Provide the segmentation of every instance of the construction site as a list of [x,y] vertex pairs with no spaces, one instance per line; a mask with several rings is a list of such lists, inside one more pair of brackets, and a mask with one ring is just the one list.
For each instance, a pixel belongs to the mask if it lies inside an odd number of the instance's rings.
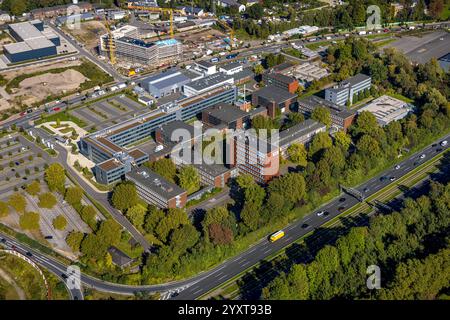
[[226,21],[216,18],[213,14],[204,12],[196,8],[188,7],[166,8],[141,5],[134,1],[123,6],[124,18],[120,20],[111,19],[105,14],[94,17],[93,21],[84,21],[80,30],[71,30],[63,27],[64,31],[72,35],[88,49],[98,54],[99,59],[107,61],[114,66],[125,75],[132,76],[137,73],[179,63],[188,63],[197,57],[204,57],[235,48],[239,45],[234,37],[234,32]]

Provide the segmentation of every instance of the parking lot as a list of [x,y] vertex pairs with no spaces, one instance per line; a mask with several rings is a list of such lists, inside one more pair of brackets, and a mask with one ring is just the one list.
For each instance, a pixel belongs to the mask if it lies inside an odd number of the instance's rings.
[[94,127],[98,130],[102,129],[129,119],[141,113],[148,111],[147,107],[133,100],[122,94],[96,102],[92,104],[77,108],[71,111],[70,114],[84,121],[88,125],[83,128],[89,130]]
[[3,183],[0,186],[0,194],[3,196],[7,196],[33,180],[42,178],[44,172],[46,161],[42,156],[43,156],[45,152],[35,146],[30,142],[24,138],[16,134],[0,139],[0,169],[0,179]]

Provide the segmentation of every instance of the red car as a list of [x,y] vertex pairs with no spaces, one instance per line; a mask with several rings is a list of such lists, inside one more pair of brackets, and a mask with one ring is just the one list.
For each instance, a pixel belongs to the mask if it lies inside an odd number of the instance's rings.
[[60,111],[61,108],[60,107],[57,107],[53,108],[53,111]]

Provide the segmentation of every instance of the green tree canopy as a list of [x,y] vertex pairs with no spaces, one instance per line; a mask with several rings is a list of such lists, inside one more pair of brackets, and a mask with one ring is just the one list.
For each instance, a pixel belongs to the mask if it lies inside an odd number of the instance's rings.
[[47,183],[51,191],[57,191],[61,193],[64,193],[65,183],[66,178],[65,175],[65,169],[58,163],[52,163],[45,171],[45,180]]
[[172,160],[168,158],[163,158],[149,164],[148,165],[152,170],[163,177],[169,181],[174,182],[175,184],[176,170],[176,166]]
[[0,201],[0,218],[8,216],[9,212],[9,209],[8,204],[2,201]]
[[84,235],[82,232],[72,231],[67,235],[66,240],[67,245],[75,252],[79,252],[80,250],[81,243],[84,237]]
[[26,189],[27,193],[33,196],[35,196],[39,193],[41,189],[40,184],[39,182],[35,180],[26,187]]
[[34,212],[27,212],[22,215],[21,215],[19,219],[19,223],[20,227],[24,230],[35,230],[39,229],[39,223],[40,217],[38,213]]
[[46,193],[40,194],[38,198],[39,198],[38,206],[41,208],[45,208],[50,209],[54,207],[56,205],[57,201],[56,197],[50,192],[48,192]]
[[200,188],[200,178],[197,169],[194,167],[189,165],[181,168],[177,176],[178,178],[179,186],[184,189],[190,194],[196,191]]
[[53,221],[52,223],[54,228],[58,230],[63,230],[65,229],[67,225],[67,221],[65,217],[62,215],[58,215]]
[[27,203],[25,198],[19,193],[15,193],[11,195],[8,200],[8,204],[16,211],[19,213],[24,213],[26,208]]
[[124,182],[117,185],[114,189],[112,197],[112,203],[115,208],[121,211],[125,211],[138,203],[139,199],[137,193],[136,188],[134,184],[128,182]]
[[325,107],[319,106],[313,110],[311,114],[311,118],[327,126],[328,129],[330,127],[332,123],[331,116],[329,109]]
[[288,155],[292,162],[303,167],[306,167],[307,163],[307,152],[303,144],[295,143],[288,147],[287,152]]
[[81,200],[83,195],[83,191],[80,187],[76,186],[66,188],[65,199],[70,205],[75,205],[81,203]]

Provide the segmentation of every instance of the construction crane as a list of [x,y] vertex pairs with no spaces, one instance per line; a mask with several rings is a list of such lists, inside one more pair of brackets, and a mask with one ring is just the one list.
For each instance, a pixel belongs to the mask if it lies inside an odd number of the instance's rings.
[[232,51],[234,44],[234,29],[232,28],[226,23],[222,21],[218,18],[214,20],[216,21],[227,30],[228,30],[229,34],[230,42],[230,51]]
[[107,29],[108,33],[108,51],[111,64],[115,65],[116,63],[115,44],[112,32],[111,31],[110,25],[108,19],[107,21],[106,14],[104,18],[105,25]]
[[129,10],[137,10],[155,12],[169,13],[170,17],[170,36],[173,40],[174,36],[174,27],[173,16],[174,12],[183,13],[181,14],[185,13],[181,10],[169,8],[154,7],[134,5],[134,3],[130,2],[129,1],[125,7]]

